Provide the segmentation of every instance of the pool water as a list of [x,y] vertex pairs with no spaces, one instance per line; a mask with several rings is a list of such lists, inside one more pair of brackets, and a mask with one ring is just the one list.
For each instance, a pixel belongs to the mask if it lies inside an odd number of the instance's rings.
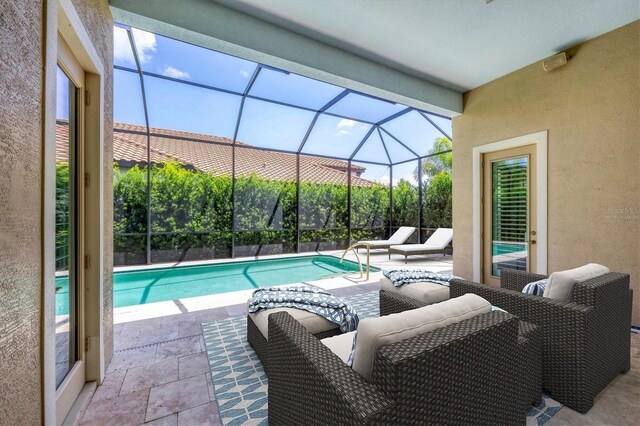
[[497,243],[496,242],[492,243],[492,252],[493,256],[521,252],[527,249],[526,244],[522,243],[511,243],[513,244],[505,243]]
[[[118,272],[114,272],[114,307],[120,307],[164,301],[243,290],[324,279],[360,271],[357,263],[345,260],[341,264],[338,258],[331,256],[305,256],[264,260],[241,261],[198,266],[187,266]],[[55,285],[63,287],[56,295],[56,315],[68,314],[68,283],[66,277],[58,277]],[[371,272],[380,270],[372,267]]]

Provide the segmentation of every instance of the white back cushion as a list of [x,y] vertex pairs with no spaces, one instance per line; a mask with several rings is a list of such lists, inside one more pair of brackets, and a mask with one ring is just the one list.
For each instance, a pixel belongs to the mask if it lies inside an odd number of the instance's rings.
[[335,354],[346,364],[348,364],[348,360],[350,355],[353,348],[353,340],[356,336],[356,331],[344,333],[330,337],[326,338],[320,340],[320,342],[326,346]]
[[453,229],[449,228],[438,228],[428,239],[424,244],[426,246],[438,248],[444,248],[452,241],[453,233]]
[[353,365],[353,370],[369,381],[372,372],[375,354],[378,347],[397,342],[473,317],[477,315],[491,311],[491,304],[479,296],[469,293],[457,298],[416,309],[376,318],[364,318],[360,321],[357,332]]
[[543,294],[543,297],[564,301],[568,301],[570,299],[574,285],[578,282],[582,282],[606,274],[610,270],[606,267],[595,263],[591,263],[581,267],[564,271],[555,272],[550,275]]
[[415,227],[403,226],[398,229],[389,239],[389,241],[398,244],[402,244],[412,235],[416,228]]

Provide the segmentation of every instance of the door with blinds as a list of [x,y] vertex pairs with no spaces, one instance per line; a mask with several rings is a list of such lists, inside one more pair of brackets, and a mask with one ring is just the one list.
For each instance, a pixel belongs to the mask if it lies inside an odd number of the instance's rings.
[[536,168],[535,145],[530,145],[516,148],[484,154],[483,161],[483,185],[482,196],[483,228],[482,237],[483,251],[482,274],[484,283],[498,285],[502,269],[507,268],[525,271],[530,271],[530,265],[535,265],[536,219],[532,212],[536,212],[536,201],[535,197],[536,179],[535,172]]

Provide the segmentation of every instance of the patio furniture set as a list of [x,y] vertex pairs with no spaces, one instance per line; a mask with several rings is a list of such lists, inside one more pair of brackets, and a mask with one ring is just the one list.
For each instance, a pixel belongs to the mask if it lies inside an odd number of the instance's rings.
[[[362,319],[356,331],[341,333],[337,325],[315,314],[297,309],[285,308],[264,310],[247,316],[247,337],[263,364],[269,380],[269,424],[525,424],[527,407],[539,403],[543,391],[558,402],[583,413],[591,409],[595,397],[619,374],[630,369],[630,332],[632,292],[629,288],[629,275],[611,272],[598,264],[545,276],[507,269],[502,269],[500,288],[453,278],[448,286],[427,282],[396,286],[386,277],[381,278],[380,317]],[[525,285],[547,279],[544,297],[521,293]]]

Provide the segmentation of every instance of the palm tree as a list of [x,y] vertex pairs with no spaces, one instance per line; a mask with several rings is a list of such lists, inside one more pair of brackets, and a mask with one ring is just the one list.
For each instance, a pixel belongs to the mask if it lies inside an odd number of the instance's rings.
[[[432,148],[428,153],[430,156],[424,159],[422,164],[423,168],[423,179],[426,179],[427,186],[433,178],[440,173],[443,172],[451,173],[452,165],[452,141],[445,137],[439,137],[434,140],[434,144]],[[418,178],[418,167],[414,171],[414,176],[417,181]]]

